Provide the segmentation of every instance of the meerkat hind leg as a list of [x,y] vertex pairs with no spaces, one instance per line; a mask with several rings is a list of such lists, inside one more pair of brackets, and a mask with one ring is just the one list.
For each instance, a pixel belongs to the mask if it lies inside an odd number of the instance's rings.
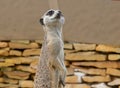
[[54,60],[55,69],[56,67],[59,72],[60,70],[59,74],[60,72],[60,76],[63,76],[59,78],[61,79],[59,80],[64,87],[65,85],[64,79],[66,78],[64,78],[66,73],[66,70],[64,65],[62,64],[64,63],[60,63],[62,62],[58,59],[60,58],[58,58]]
[[51,71],[52,81],[52,88],[58,88],[59,82],[59,75],[58,70],[53,67],[51,69],[52,73]]

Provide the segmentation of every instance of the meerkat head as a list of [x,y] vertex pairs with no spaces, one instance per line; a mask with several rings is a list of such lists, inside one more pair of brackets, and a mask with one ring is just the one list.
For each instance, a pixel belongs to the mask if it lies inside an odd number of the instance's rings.
[[52,10],[48,10],[43,16],[40,20],[40,23],[44,26],[54,26],[63,25],[65,20],[63,16],[61,11],[57,10],[50,9]]

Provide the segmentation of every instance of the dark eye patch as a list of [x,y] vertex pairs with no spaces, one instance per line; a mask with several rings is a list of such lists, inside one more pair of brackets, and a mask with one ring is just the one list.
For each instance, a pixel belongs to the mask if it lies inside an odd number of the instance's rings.
[[52,11],[51,9],[46,15],[52,16],[54,13],[53,9]]

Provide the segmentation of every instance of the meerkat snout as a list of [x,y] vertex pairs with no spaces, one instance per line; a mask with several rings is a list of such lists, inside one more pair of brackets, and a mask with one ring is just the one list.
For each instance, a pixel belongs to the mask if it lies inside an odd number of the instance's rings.
[[60,13],[57,13],[56,18],[59,19],[60,19],[61,15]]

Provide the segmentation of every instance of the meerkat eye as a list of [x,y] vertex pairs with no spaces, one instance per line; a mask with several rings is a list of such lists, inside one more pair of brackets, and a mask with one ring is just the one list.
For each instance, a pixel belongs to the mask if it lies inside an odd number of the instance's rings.
[[51,9],[46,15],[52,16],[54,13],[53,9],[52,11]]

